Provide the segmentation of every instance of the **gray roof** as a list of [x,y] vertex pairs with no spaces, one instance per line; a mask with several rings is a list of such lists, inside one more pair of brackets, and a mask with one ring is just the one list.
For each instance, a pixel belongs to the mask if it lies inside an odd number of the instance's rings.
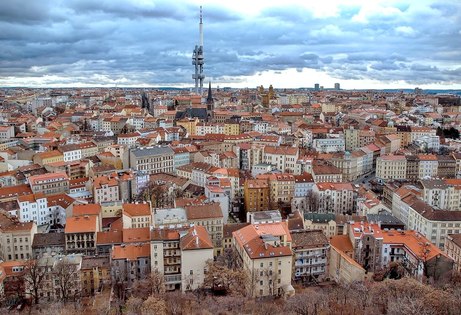
[[144,147],[132,149],[130,152],[136,157],[158,156],[167,155],[174,155],[174,152],[172,148],[168,146],[155,146],[153,147]]
[[425,189],[447,189],[448,187],[444,180],[436,179],[430,179],[426,180],[420,180],[420,182]]
[[330,221],[334,221],[335,219],[335,214],[331,213],[317,213],[307,212],[309,213],[304,213],[304,220],[311,220],[315,223],[326,223]]
[[370,222],[380,222],[383,224],[391,224],[404,225],[404,223],[390,213],[381,213],[377,214],[367,214],[367,221]]
[[42,247],[53,246],[60,246],[64,247],[65,245],[65,233],[63,232],[61,233],[37,233],[35,234],[33,239],[32,248]]
[[306,231],[302,231],[290,232],[293,242],[293,248],[294,250],[302,248],[312,248],[319,247],[328,246],[329,242],[327,238],[324,233],[320,230],[310,230]]

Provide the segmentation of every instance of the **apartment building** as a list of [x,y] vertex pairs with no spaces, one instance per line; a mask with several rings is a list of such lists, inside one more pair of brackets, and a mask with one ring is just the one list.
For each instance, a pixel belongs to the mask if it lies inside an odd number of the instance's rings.
[[[39,269],[45,269],[49,274],[43,279],[39,289],[39,297],[42,299],[46,299],[54,301],[63,301],[65,296],[70,300],[75,300],[81,297],[80,296],[82,291],[81,274],[80,276],[83,258],[82,254],[73,254],[69,255],[58,255],[50,257],[43,257],[37,260],[37,265]],[[64,293],[62,291],[63,287],[68,291]]]
[[299,149],[295,147],[277,146],[265,146],[264,148],[263,157],[264,163],[275,165],[280,172],[285,173],[294,173],[296,168],[296,163],[298,159],[299,155]]
[[181,277],[182,281],[181,286],[182,292],[191,291],[196,289],[202,286],[204,281],[206,270],[206,263],[213,260],[214,251],[212,239],[204,226],[192,226],[180,240],[179,245],[181,252]]
[[295,293],[291,284],[293,253],[291,248],[292,244],[292,239],[286,222],[252,225],[246,226],[232,233],[233,237],[232,243],[242,261],[243,267],[253,282],[248,286],[249,294],[254,297],[273,296],[289,296]]
[[81,253],[85,255],[94,255],[96,252],[97,232],[101,231],[100,230],[99,221],[97,215],[86,215],[82,216],[74,217],[67,218],[65,229],[66,249],[66,253]]
[[110,260],[108,256],[103,257],[99,257],[83,256],[80,272],[80,281],[82,290],[81,293],[82,296],[92,296],[102,291],[104,285],[109,285],[111,280],[110,271]]
[[189,227],[187,224],[182,227],[167,228],[156,228],[151,231],[151,242],[150,247],[151,255],[151,270],[156,270],[164,275],[165,287],[167,291],[181,289],[182,282],[181,261],[180,239],[181,237]]
[[42,166],[58,162],[62,162],[64,161],[64,157],[62,153],[58,150],[52,150],[50,151],[40,152],[34,155],[33,158],[33,162]]
[[124,229],[131,228],[141,228],[150,227],[151,223],[152,215],[151,207],[150,203],[124,203],[123,206],[122,216],[123,226]]
[[38,175],[29,176],[28,181],[31,189],[33,193],[42,193],[46,195],[56,194],[63,193],[69,193],[69,186],[70,180],[68,176],[65,172],[59,172],[55,173],[49,173]]
[[66,145],[58,146],[58,150],[63,154],[63,160],[64,162],[77,161],[82,159],[82,151],[80,146],[76,144],[70,144]]
[[294,176],[295,182],[294,191],[294,195],[292,199],[292,209],[301,211],[302,212],[307,211],[309,206],[308,204],[308,200],[312,194],[312,190],[314,183],[314,179],[310,173],[302,173],[302,174]]
[[342,171],[335,166],[330,163],[326,161],[320,160],[315,160],[312,167],[312,175],[315,183],[324,182],[342,182],[343,180],[342,175]]
[[407,163],[406,159],[404,155],[385,155],[377,158],[376,163],[376,177],[382,180],[386,180],[393,179],[391,180],[402,179],[406,178],[406,172]]
[[293,275],[293,279],[303,282],[312,282],[321,281],[328,276],[328,257],[330,245],[328,240],[322,230],[306,230],[304,231],[292,231],[291,234],[292,238],[293,262],[294,268]]
[[259,179],[246,179],[244,186],[244,194],[245,212],[264,211],[270,209],[270,188],[269,184],[267,180]]
[[457,271],[457,272],[461,272],[461,234],[448,234],[446,238],[445,239],[445,244],[444,249],[446,254],[453,259],[454,263],[453,269]]
[[121,282],[126,283],[128,290],[135,281],[147,278],[151,274],[150,243],[145,243],[143,244],[130,244],[114,245],[110,256],[111,274],[112,283]]
[[355,212],[354,203],[354,189],[351,183],[335,183],[322,182],[314,184],[312,191],[314,206],[313,212],[341,214],[351,214]]
[[419,167],[418,172],[420,180],[421,179],[434,178],[437,176],[438,172],[438,160],[436,155],[430,154],[420,154],[419,156],[418,154],[419,163]]
[[440,249],[444,249],[445,239],[448,234],[456,234],[461,233],[461,210],[443,210],[435,209],[424,201],[418,198],[414,198],[408,201],[408,222],[404,222],[408,228],[417,231],[426,237],[432,243],[439,247]]
[[215,248],[215,252],[216,256],[220,254],[222,250],[223,226],[223,214],[219,205],[219,203],[205,203],[203,204],[197,204],[187,205],[184,207],[186,211],[187,221],[188,223],[205,227],[210,235],[212,241]]
[[399,262],[406,270],[408,274],[419,281],[423,281],[426,278],[432,278],[437,281],[443,276],[449,273],[453,268],[453,259],[443,252],[417,231],[410,230],[404,231],[398,231],[390,230],[381,232],[383,239],[382,255],[384,268],[393,262]]
[[32,244],[34,236],[37,232],[37,225],[33,222],[21,223],[14,219],[4,212],[0,212],[0,259],[4,261],[30,259],[32,258]]
[[105,175],[94,178],[93,183],[93,197],[95,203],[100,203],[117,201],[121,200],[120,195],[119,183],[116,177],[109,175]]
[[316,151],[321,153],[325,153],[340,152],[345,151],[345,142],[344,138],[340,137],[332,137],[330,138],[326,138],[314,139],[313,141],[312,148]]
[[373,224],[366,222],[355,222],[350,224],[348,234],[354,250],[354,260],[362,266],[366,270],[370,272],[375,272],[382,269],[383,263],[383,239],[382,232],[378,224]]
[[126,152],[124,159],[124,167],[134,169],[132,170],[144,171],[149,174],[160,173],[173,173],[174,167],[174,151],[168,146],[156,146],[154,147],[149,147],[133,148]]

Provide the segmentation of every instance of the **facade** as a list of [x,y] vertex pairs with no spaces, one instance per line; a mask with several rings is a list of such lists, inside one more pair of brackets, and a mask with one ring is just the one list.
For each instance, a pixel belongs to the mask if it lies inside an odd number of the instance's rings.
[[81,253],[87,255],[93,255],[96,253],[97,233],[100,230],[98,216],[96,215],[85,215],[81,217],[71,217],[67,219],[65,230],[66,250],[67,253]]
[[181,276],[182,282],[181,284],[182,292],[191,291],[201,287],[204,281],[206,269],[206,263],[213,260],[213,243],[205,227],[199,226],[194,226],[189,229],[185,235],[181,237],[179,245],[181,252]]
[[48,173],[41,175],[34,175],[29,177],[28,180],[31,189],[33,193],[42,193],[48,195],[52,194],[67,193],[69,192],[69,184],[70,180],[68,176],[65,172],[59,172],[57,173]]
[[34,236],[37,232],[37,226],[34,222],[20,223],[10,221],[10,219],[4,217],[0,220],[2,221],[0,237],[0,258],[5,261],[31,259],[32,257],[32,244]]
[[264,163],[275,165],[277,169],[283,173],[294,173],[296,168],[296,163],[298,159],[299,153],[298,148],[294,147],[287,147],[265,146],[263,155]]
[[149,276],[151,272],[150,251],[150,243],[145,243],[143,244],[125,244],[113,246],[111,254],[111,275],[112,283],[118,282],[122,282],[126,284],[129,289],[134,282],[134,281],[144,279]]
[[270,189],[268,181],[263,179],[246,179],[243,190],[245,206],[245,212],[260,211],[269,210],[270,206]]
[[453,259],[454,263],[454,265],[453,269],[457,271],[457,272],[461,272],[461,234],[448,234],[446,238],[445,239],[445,246],[444,246],[446,254]]
[[102,291],[103,285],[106,285],[110,284],[110,260],[108,256],[102,257],[94,257],[86,256],[82,258],[82,263],[80,271],[80,280],[82,289],[81,294],[83,296],[92,296]]
[[294,267],[293,278],[296,280],[300,280],[304,282],[317,281],[322,281],[328,274],[328,266],[329,242],[324,233],[320,230],[312,230],[308,231],[301,231],[291,232],[293,242],[292,246]]
[[125,203],[123,206],[122,218],[123,222],[123,226],[126,230],[126,228],[147,228],[151,226],[152,213],[150,203],[133,203],[129,204]]
[[101,176],[95,178],[93,182],[93,194],[95,203],[100,203],[118,201],[120,200],[120,196],[119,183],[115,177],[107,176]]
[[207,204],[199,204],[189,205],[185,206],[186,214],[188,223],[200,226],[204,226],[207,230],[210,236],[214,246],[216,255],[220,254],[222,248],[223,228],[223,215],[219,203],[209,203]]
[[156,270],[164,275],[165,287],[167,291],[181,289],[182,284],[181,257],[180,243],[181,233],[184,234],[188,227],[188,226],[181,228],[156,228],[152,230],[151,235],[150,253],[151,259],[151,270]]
[[131,149],[127,152],[124,163],[124,167],[126,164],[126,168],[131,167],[133,170],[144,171],[150,174],[159,173],[173,173],[174,169],[174,157],[175,153],[170,147],[166,146],[156,146],[154,147],[144,147]]
[[252,282],[248,288],[250,295],[254,297],[291,295],[295,293],[291,284],[293,264],[292,266],[293,253],[291,247],[292,243],[292,239],[286,222],[278,223],[249,225],[232,233],[233,235],[233,246],[237,252],[242,262],[244,270],[247,272]]
[[312,191],[314,207],[313,211],[321,213],[346,214],[351,214],[355,212],[354,203],[354,187],[349,183],[331,183],[323,182],[321,183],[314,184]]
[[376,163],[376,177],[380,179],[385,180],[394,179],[392,180],[401,179],[406,179],[406,172],[407,162],[405,156],[401,155],[384,155],[386,156],[381,156],[377,158]]
[[350,225],[348,233],[354,250],[354,260],[362,266],[366,270],[373,273],[382,269],[383,263],[383,238],[381,230],[378,225],[365,222],[355,222]]

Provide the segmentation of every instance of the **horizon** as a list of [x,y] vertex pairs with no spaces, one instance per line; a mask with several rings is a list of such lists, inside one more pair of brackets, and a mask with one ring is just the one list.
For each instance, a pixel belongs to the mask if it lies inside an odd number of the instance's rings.
[[327,89],[339,82],[343,90],[379,90],[390,89],[461,90],[461,2],[453,0],[438,1],[428,0],[415,2],[410,0],[376,1],[354,0],[347,1],[327,0],[321,3],[297,0],[288,0],[282,5],[276,0],[245,2],[241,1],[219,4],[212,0],[150,1],[139,0],[100,2],[76,1],[48,1],[44,3],[28,0],[6,0],[0,16],[0,23],[5,31],[0,41],[4,49],[0,54],[0,86],[7,87],[54,88],[79,88],[120,86],[147,88],[167,87],[188,89],[193,86],[191,58],[194,47],[199,42],[199,5],[203,6],[205,73],[205,82],[211,81],[213,85],[240,88],[262,86],[284,86],[288,89],[307,88],[317,83]]

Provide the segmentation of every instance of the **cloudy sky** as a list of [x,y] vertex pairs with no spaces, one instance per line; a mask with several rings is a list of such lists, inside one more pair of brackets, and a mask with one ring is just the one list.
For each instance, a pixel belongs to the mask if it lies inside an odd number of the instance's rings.
[[198,26],[199,6],[203,4],[205,49],[205,75],[214,85],[238,87],[252,87],[272,84],[276,87],[312,87],[315,82],[330,88],[337,81],[344,88],[461,88],[461,0],[438,1],[424,0],[388,1],[356,0],[282,0],[183,1],[129,0],[0,0],[0,86],[170,86],[189,87],[193,85],[191,57],[193,48],[198,41]]

